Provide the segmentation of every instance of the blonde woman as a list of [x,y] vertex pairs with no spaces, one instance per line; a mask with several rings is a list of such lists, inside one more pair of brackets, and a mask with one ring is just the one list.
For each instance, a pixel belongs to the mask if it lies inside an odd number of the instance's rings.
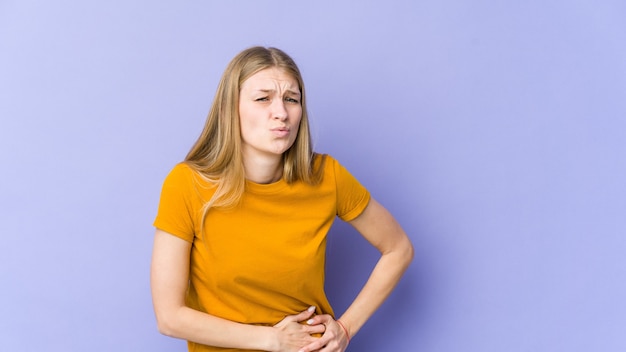
[[[220,82],[203,131],[183,162],[175,166],[164,181],[157,217],[151,271],[152,296],[159,331],[166,335],[187,340],[189,351],[344,351],[351,339],[391,292],[412,259],[413,249],[409,239],[396,221],[345,168],[330,156],[315,154],[312,149],[303,80],[295,63],[286,53],[274,48],[253,47],[240,53],[230,62]],[[336,216],[348,222],[382,254],[369,279],[348,309],[337,319],[324,293],[324,265],[327,233]]]

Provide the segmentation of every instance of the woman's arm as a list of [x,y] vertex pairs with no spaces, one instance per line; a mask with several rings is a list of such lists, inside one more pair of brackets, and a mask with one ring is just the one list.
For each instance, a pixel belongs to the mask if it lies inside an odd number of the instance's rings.
[[192,309],[185,305],[185,296],[189,283],[189,270],[191,243],[158,229],[155,235],[151,271],[151,284],[153,303],[159,330],[162,334],[211,346],[261,350],[266,351],[297,351],[299,347],[310,343],[316,340],[311,334],[324,332],[323,325],[308,326],[298,323],[307,319],[313,315],[313,310],[308,310],[297,315],[289,316],[274,327],[254,326],[233,322]]
[[411,262],[414,253],[412,245],[407,235],[391,214],[380,204],[372,198],[363,213],[349,223],[369,242],[380,251],[381,255],[368,280],[353,302],[339,319],[345,328],[341,326],[328,315],[315,316],[312,320],[312,324],[322,323],[326,325],[326,333],[317,341],[300,350],[302,352],[316,351],[322,347],[321,351],[341,351],[345,350],[349,338],[355,335],[376,310],[390,294]]

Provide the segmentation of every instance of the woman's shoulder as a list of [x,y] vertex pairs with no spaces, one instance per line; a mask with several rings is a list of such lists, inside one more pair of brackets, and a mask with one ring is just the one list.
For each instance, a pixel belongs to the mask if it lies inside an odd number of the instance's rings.
[[354,177],[348,169],[337,159],[331,155],[327,154],[315,154],[315,164],[317,168],[321,168],[324,175],[324,177],[329,177],[334,180],[343,179],[354,179]]
[[167,176],[167,180],[187,180],[196,173],[188,164],[184,162],[180,162],[173,166],[169,172]]
[[314,165],[318,166],[319,167],[320,166],[325,169],[329,167],[333,167],[336,164],[338,164],[338,161],[332,155],[324,153],[315,153],[314,156],[313,161],[314,159]]
[[324,171],[324,173],[334,173],[338,170],[344,168],[343,164],[336,158],[329,154],[323,153],[316,153],[314,157],[314,164],[316,168],[321,167]]
[[201,173],[185,162],[182,162],[175,165],[168,174],[163,184],[163,189],[169,189],[181,194],[186,194],[194,199],[198,199],[204,202],[212,196],[215,191],[216,184],[211,182],[201,175]]
[[190,185],[197,184],[201,185],[208,186],[208,182],[199,172],[186,162],[180,162],[173,167],[170,171],[166,178],[165,182],[170,184],[183,185]]

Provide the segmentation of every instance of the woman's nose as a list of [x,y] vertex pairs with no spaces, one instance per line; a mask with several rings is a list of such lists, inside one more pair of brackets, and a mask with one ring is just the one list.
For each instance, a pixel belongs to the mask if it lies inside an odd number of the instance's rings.
[[273,104],[272,115],[273,118],[283,120],[287,118],[288,114],[285,105],[284,101],[280,100],[275,100]]

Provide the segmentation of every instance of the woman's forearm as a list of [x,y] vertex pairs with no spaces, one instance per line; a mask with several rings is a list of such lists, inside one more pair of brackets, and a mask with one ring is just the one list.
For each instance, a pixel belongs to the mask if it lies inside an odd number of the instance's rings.
[[218,347],[275,352],[294,352],[299,350],[304,346],[319,340],[313,335],[323,333],[326,327],[321,324],[302,324],[315,314],[315,306],[296,314],[287,316],[274,326],[265,326],[244,324],[230,321],[183,306],[172,311],[166,316],[157,314],[157,319],[160,332],[169,336],[188,340],[196,343]]
[[[234,322],[210,315],[190,308],[183,306],[169,312],[166,316],[157,317],[158,329],[162,334],[173,337],[183,339],[201,344],[219,347],[249,349],[268,351],[272,351],[276,349],[277,333],[272,327],[249,325]],[[240,338],[243,336],[247,338]]]
[[189,270],[191,243],[181,239],[157,228],[155,235],[151,271],[151,284],[153,303],[159,331],[166,335],[191,341],[202,344],[223,347],[264,350],[269,351],[275,348],[274,344],[277,338],[276,332],[270,327],[256,326],[241,324],[204,313],[187,307],[185,303],[185,296],[189,283],[188,274]]
[[372,198],[366,208],[357,218],[349,222],[370,243],[379,250],[382,255],[359,294],[345,312],[340,319],[348,331],[350,336],[354,336],[389,295],[397,284],[413,258],[414,251],[410,240],[400,225],[394,218],[382,205]]
[[413,249],[410,243],[395,251],[383,254],[374,268],[368,280],[353,302],[339,319],[346,327],[349,333],[350,337],[354,336],[390,294],[401,278],[413,258]]

